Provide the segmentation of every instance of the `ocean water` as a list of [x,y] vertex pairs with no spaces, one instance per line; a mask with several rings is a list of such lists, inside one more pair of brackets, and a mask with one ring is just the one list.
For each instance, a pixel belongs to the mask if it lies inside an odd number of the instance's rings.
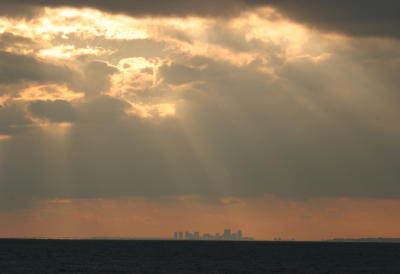
[[139,241],[95,240],[13,240],[0,240],[0,273],[149,273],[400,273],[400,244],[382,243],[346,243],[324,242],[236,242],[174,241]]

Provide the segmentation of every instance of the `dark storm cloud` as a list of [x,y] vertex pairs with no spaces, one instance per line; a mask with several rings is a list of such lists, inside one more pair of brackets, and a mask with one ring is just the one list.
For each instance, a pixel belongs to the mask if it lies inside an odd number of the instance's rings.
[[53,64],[40,61],[32,57],[10,53],[8,52],[0,51],[0,84],[13,84],[22,82],[55,83],[64,83],[72,81],[73,78],[76,77],[76,73],[67,67],[59,66]]
[[31,0],[24,0],[12,5],[7,1],[2,0],[0,4],[4,15],[18,15],[26,12],[29,16],[29,7],[54,6],[91,7],[114,13],[122,13],[134,16],[184,16],[188,15],[211,16],[234,16],[243,11],[262,6],[274,6],[285,15],[294,20],[325,31],[332,31],[344,33],[351,35],[362,36],[399,37],[400,19],[398,15],[400,11],[400,3],[396,0],[384,0],[380,1],[370,0],[339,0],[333,1],[327,0],[231,0],[213,1],[209,0],[201,1],[174,0],[166,1],[155,0],[143,1],[130,1],[118,0],[114,1],[76,0],[49,1]]

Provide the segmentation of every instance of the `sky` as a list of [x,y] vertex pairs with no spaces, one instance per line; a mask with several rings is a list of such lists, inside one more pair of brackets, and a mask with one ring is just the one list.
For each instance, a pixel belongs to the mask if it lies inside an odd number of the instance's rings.
[[400,77],[400,3],[396,0],[371,1],[285,0],[182,0],[114,1],[72,0],[48,1],[32,0],[10,1],[0,0],[0,237],[172,237],[174,231],[222,232],[224,228],[242,229],[245,235],[264,240],[276,238],[307,240],[372,237],[400,237]]

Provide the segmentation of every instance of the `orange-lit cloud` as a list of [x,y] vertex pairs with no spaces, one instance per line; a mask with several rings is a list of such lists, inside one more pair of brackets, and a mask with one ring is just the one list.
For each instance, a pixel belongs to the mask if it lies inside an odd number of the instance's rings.
[[67,86],[63,85],[49,84],[47,85],[33,85],[20,91],[19,96],[13,99],[17,101],[25,101],[48,100],[52,101],[56,100],[60,100],[71,101],[83,98],[84,95],[81,93],[77,93],[71,90]]
[[5,102],[7,102],[10,98],[10,96],[6,95],[2,96],[0,98],[0,106],[3,106]]
[[7,140],[11,138],[11,136],[9,135],[0,135],[0,141],[5,140]]
[[61,8],[51,9],[47,8],[42,16],[37,17],[30,21],[2,18],[0,22],[0,32],[5,30],[31,38],[41,37],[48,41],[56,35],[61,33],[64,35],[77,34],[83,39],[95,36],[103,36],[114,39],[130,39],[147,38],[146,30],[140,26],[140,21],[125,16],[115,15],[111,15],[98,11],[90,9],[77,9]]
[[84,48],[80,48],[76,49],[75,46],[71,45],[62,45],[60,46],[56,46],[52,48],[44,49],[39,51],[38,56],[42,58],[51,58],[68,59],[72,58],[76,56],[85,55],[92,55],[96,56],[105,54],[108,52],[107,51],[101,48],[92,48],[88,47]]
[[153,87],[157,85],[157,77],[156,73],[161,61],[157,60],[147,60],[144,58],[138,57],[140,58],[129,58],[120,60],[118,66],[120,73],[116,74],[112,77],[112,81],[113,85],[110,94],[121,95],[125,93],[140,90],[144,90]]
[[222,24],[226,29],[243,36],[244,42],[259,41],[263,43],[285,48],[281,53],[291,57],[308,54],[316,55],[316,51],[324,50],[308,42],[312,34],[309,30],[282,17],[271,8],[260,9],[255,12],[246,12],[239,17],[221,22],[215,19],[194,17],[180,18],[135,18],[119,15],[112,15],[92,9],[57,8],[51,9],[47,8],[43,15],[30,21],[8,19],[4,18],[0,19],[0,32],[7,32],[37,41],[42,41],[42,49],[31,52],[41,57],[68,58],[73,56],[86,54],[95,55],[107,55],[113,52],[104,48],[101,44],[96,47],[79,46],[64,44],[53,45],[53,39],[59,35],[67,42],[70,35],[89,40],[98,37],[111,40],[118,40],[151,39],[168,42],[169,48],[182,53],[204,56],[233,63],[239,65],[247,64],[261,53],[252,51],[237,52],[230,47],[235,45],[219,44],[215,39],[224,39],[224,33],[215,33],[215,28]]

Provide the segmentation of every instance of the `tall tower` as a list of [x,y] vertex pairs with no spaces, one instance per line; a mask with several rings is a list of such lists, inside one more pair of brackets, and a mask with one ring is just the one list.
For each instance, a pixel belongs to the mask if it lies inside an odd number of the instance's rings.
[[223,239],[226,240],[230,240],[231,238],[231,229],[226,229],[224,230]]
[[238,239],[241,240],[243,235],[242,236],[242,232],[239,228],[237,235],[238,235]]
[[178,232],[174,232],[174,240],[178,240]]
[[179,232],[179,240],[183,240],[183,232]]

